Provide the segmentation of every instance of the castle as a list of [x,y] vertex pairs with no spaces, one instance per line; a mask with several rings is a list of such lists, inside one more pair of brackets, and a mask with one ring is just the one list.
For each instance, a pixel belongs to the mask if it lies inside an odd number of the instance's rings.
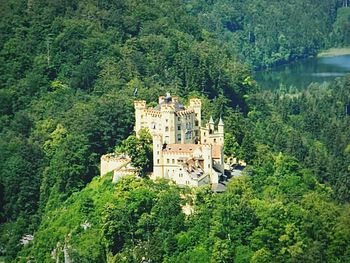
[[[190,99],[188,107],[186,107],[178,101],[178,97],[168,95],[159,97],[158,105],[154,108],[146,106],[146,101],[140,100],[134,101],[135,115],[135,129],[136,135],[142,129],[148,129],[153,139],[153,173],[150,175],[151,179],[162,178],[168,179],[179,185],[187,185],[193,187],[210,184],[218,184],[220,176],[224,174],[223,146],[224,142],[224,124],[221,117],[216,130],[212,117],[209,121],[203,128],[201,121],[201,110],[202,104],[200,99]],[[124,155],[118,156],[111,154],[101,156],[101,177],[107,173],[113,171],[113,181],[118,181],[122,176],[135,173],[136,169],[130,164],[131,161],[129,157]]]

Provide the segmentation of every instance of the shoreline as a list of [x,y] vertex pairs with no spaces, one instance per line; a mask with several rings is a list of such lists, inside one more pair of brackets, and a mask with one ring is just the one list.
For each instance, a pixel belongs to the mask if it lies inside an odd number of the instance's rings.
[[324,57],[335,56],[350,55],[350,47],[345,47],[343,48],[331,48],[327,50],[321,51],[318,55],[317,53],[317,57]]

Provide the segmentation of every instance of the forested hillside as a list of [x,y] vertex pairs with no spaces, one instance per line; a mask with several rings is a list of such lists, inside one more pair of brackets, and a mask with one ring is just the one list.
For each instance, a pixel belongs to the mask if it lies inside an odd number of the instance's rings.
[[347,35],[349,34],[347,8],[339,12],[339,18],[332,34],[333,25],[337,16],[337,9],[344,4],[340,1],[335,0],[319,1],[304,0],[282,1],[260,0],[253,1],[235,0],[218,0],[210,1],[194,0],[189,2],[186,6],[189,11],[198,15],[201,22],[207,30],[215,33],[216,37],[231,46],[239,55],[240,59],[254,67],[268,67],[274,65],[288,62],[297,59],[315,55],[319,50],[336,42],[337,45],[348,44]]
[[[350,249],[349,244],[350,233],[349,224],[350,206],[342,206],[332,201],[332,189],[318,183],[315,177],[298,165],[295,159],[280,154],[275,156],[270,156],[268,162],[259,167],[261,171],[231,181],[226,192],[221,194],[214,194],[207,188],[189,190],[170,186],[165,182],[154,182],[139,178],[124,178],[115,185],[111,184],[111,177],[97,178],[82,191],[71,197],[56,210],[51,211],[46,214],[32,244],[24,247],[17,259],[19,263],[31,259],[40,262],[53,262],[66,256],[74,262],[138,262],[151,260],[151,262],[194,262],[198,263],[215,262],[348,262]],[[190,204],[194,212],[190,215],[183,214],[181,206]],[[264,176],[266,183],[262,183],[260,176]]]
[[[315,54],[321,48],[332,43],[343,45],[347,44],[346,8],[340,9],[342,1],[318,1],[296,0],[287,2],[275,1],[191,1],[169,0],[132,1],[0,0],[0,261],[11,262],[51,262],[64,257],[64,250],[76,262],[140,262],[143,256],[156,262],[231,262],[272,262],[344,262],[349,256],[349,157],[349,118],[343,110],[349,101],[350,82],[347,77],[325,87],[313,86],[303,92],[297,91],[261,92],[251,76],[251,67],[267,66]],[[132,131],[134,122],[132,101],[136,98],[153,101],[166,92],[177,94],[185,101],[194,95],[204,101],[204,121],[211,115],[224,118],[227,142],[225,153],[243,157],[250,165],[244,178],[233,180],[226,194],[216,195],[202,188],[195,193],[159,182],[129,178],[116,185],[98,178],[100,155],[115,149]],[[34,241],[25,247],[19,240],[24,234],[34,234]],[[191,204],[194,212],[190,217],[180,212],[183,203]]]
[[229,104],[248,110],[243,96],[255,87],[248,68],[237,61],[233,52],[221,45],[200,26],[197,18],[187,13],[181,1],[150,1],[146,2],[126,1],[1,1],[0,101],[0,166],[1,253],[9,260],[15,258],[20,247],[19,240],[23,234],[34,233],[40,224],[43,215],[59,206],[73,193],[79,191],[99,173],[99,161],[102,154],[113,151],[115,147],[133,131],[133,93],[139,99],[156,100],[161,93],[170,92],[186,97],[191,93],[206,94],[217,99],[215,103],[207,103],[207,114],[211,111],[219,112],[225,99],[223,94],[229,94]]
[[333,45],[340,46],[350,46],[350,3],[346,0],[347,1],[343,1],[345,5],[345,7],[339,8],[337,12],[337,16],[336,20],[333,25],[333,29],[331,33],[330,40]]

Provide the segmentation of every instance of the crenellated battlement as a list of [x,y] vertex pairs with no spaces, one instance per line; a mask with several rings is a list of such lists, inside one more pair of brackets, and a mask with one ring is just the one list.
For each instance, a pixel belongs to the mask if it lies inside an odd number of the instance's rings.
[[101,158],[101,176],[102,176],[109,172],[119,169],[127,164],[131,162],[131,160],[129,156],[123,154],[121,155],[116,155],[113,153],[109,153],[111,154],[102,155]]
[[175,113],[176,116],[183,116],[190,115],[194,113],[194,110],[192,109],[186,109],[188,110],[184,110],[176,112]]
[[138,100],[134,101],[134,107],[140,109],[145,109],[146,107],[146,101],[144,100]]
[[190,98],[190,106],[201,106],[202,104],[201,100],[196,98],[192,98],[191,100]]

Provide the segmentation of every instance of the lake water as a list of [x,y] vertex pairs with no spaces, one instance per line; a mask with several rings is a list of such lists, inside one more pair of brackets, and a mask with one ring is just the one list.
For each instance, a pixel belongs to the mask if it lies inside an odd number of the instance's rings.
[[344,55],[340,56],[311,58],[280,66],[268,70],[255,72],[254,77],[261,86],[266,89],[276,89],[282,86],[288,87],[293,86],[297,88],[302,88],[306,87],[313,82],[317,82],[319,83],[332,80],[338,77],[344,76],[345,74],[350,73],[350,55]]

